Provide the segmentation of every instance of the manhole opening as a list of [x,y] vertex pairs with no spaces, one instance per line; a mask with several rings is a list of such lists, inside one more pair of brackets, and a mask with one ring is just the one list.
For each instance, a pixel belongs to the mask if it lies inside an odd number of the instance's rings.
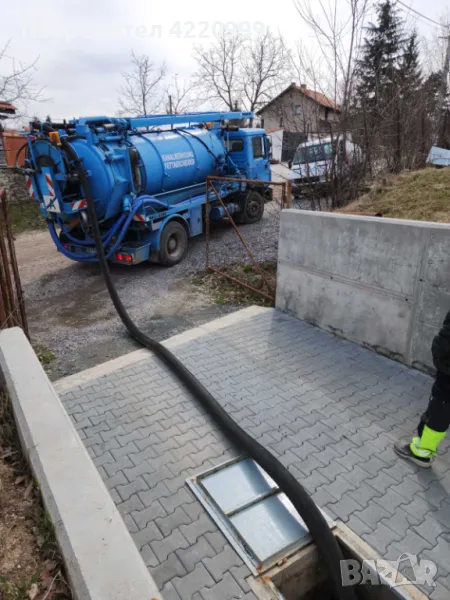
[[[249,578],[249,583],[256,596],[262,600],[335,600],[329,591],[323,567],[321,563],[314,542],[272,567],[262,575]],[[371,575],[372,584],[366,585],[356,585],[355,589],[358,600],[427,600],[428,596],[423,593],[403,576],[390,570],[389,566],[383,566],[383,561],[377,562],[380,558],[372,548],[343,524],[337,523],[333,529],[336,538],[343,552],[345,559],[349,559],[358,563],[358,570],[363,565],[374,565]],[[394,580],[396,586],[391,586]]]
[[[254,575],[247,580],[260,600],[334,600],[329,592],[324,570],[318,556],[317,550],[304,523],[290,502],[264,470],[252,459],[241,456],[188,479],[187,483]],[[426,596],[403,577],[400,573],[393,578],[389,563],[383,564],[376,552],[365,542],[343,524],[334,522],[322,511],[342,549],[345,559],[356,561],[360,567],[364,560],[365,567],[374,565],[371,585],[355,586],[358,600],[428,600]]]
[[[311,543],[311,537],[305,524],[291,503],[277,485],[257,463],[248,457],[239,457],[186,480],[189,486],[235,549],[249,567],[254,575],[260,574],[298,550]],[[334,522],[323,512],[330,526],[334,526]]]

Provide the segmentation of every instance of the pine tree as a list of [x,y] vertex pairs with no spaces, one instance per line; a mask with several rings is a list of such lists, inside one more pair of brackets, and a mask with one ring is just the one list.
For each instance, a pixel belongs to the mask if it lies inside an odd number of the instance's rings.
[[414,95],[418,93],[422,86],[422,81],[420,64],[419,59],[419,49],[417,32],[414,30],[406,41],[404,50],[399,69],[400,91],[403,97],[411,99]]
[[389,104],[398,85],[398,79],[403,43],[403,29],[402,22],[391,0],[385,0],[377,6],[377,22],[368,26],[363,48],[363,56],[358,65],[357,73],[359,81],[357,91],[360,103],[370,110],[380,113]]

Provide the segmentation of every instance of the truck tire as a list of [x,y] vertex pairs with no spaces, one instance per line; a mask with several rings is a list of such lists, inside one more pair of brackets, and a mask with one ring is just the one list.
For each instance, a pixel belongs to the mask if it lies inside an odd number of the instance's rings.
[[263,215],[265,203],[262,195],[254,190],[250,190],[247,194],[243,203],[243,210],[236,214],[236,223],[251,224],[260,221]]
[[179,263],[184,257],[186,253],[188,244],[188,236],[185,227],[180,223],[176,221],[170,221],[163,229],[160,240],[159,259],[160,263],[165,266],[171,267]]

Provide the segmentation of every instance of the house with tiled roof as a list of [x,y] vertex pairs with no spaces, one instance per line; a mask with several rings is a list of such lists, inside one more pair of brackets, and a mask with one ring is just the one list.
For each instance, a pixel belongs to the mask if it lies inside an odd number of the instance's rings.
[[300,132],[308,135],[327,134],[334,130],[340,119],[341,109],[339,105],[320,91],[308,89],[307,85],[294,82],[257,112],[262,121],[262,126],[267,130],[283,128],[286,132]]

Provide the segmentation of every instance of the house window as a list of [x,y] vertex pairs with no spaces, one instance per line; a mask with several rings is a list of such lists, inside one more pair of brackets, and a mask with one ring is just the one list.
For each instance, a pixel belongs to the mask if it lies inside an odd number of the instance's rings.
[[[305,524],[291,503],[277,485],[257,463],[249,458],[240,457],[188,479],[186,482],[244,561],[255,575],[260,573],[298,549],[304,547],[312,540]],[[323,512],[330,527],[334,525],[333,521]]]
[[300,116],[301,115],[303,114],[302,106],[300,105],[296,105],[295,108],[295,114]]
[[282,128],[283,126],[283,116],[280,116],[279,123],[279,127]]
[[264,141],[263,137],[259,136],[252,137],[252,141],[253,155],[255,159],[265,157],[265,148]]

